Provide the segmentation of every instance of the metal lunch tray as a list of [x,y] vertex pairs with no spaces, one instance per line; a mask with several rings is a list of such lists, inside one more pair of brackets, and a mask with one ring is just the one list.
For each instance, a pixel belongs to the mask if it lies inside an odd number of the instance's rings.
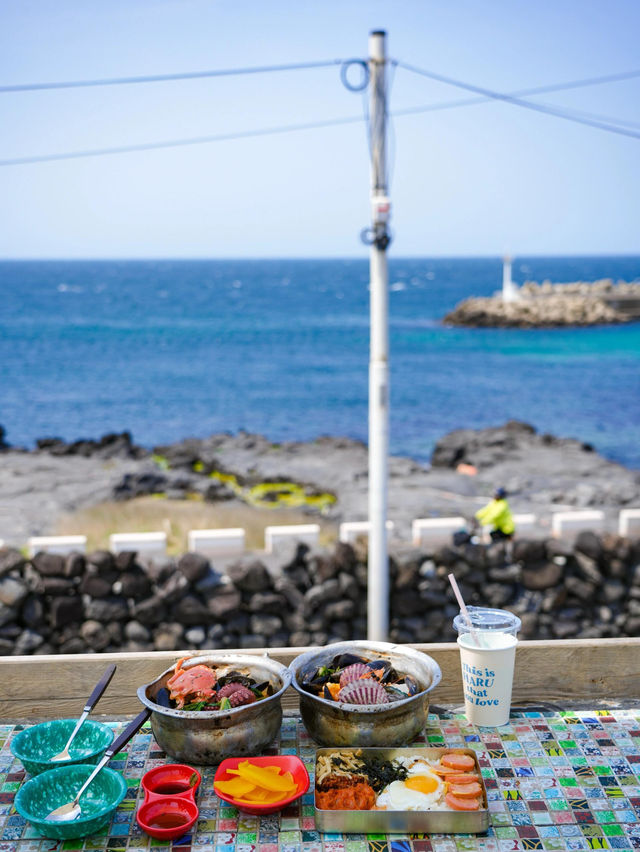
[[486,790],[475,752],[471,749],[457,748],[408,747],[402,748],[359,748],[319,748],[316,753],[316,771],[318,756],[348,752],[391,760],[400,757],[424,757],[434,761],[446,753],[464,754],[472,757],[482,790],[482,805],[478,811],[459,811],[437,810],[424,811],[354,810],[324,810],[316,808],[314,792],[315,822],[318,832],[329,832],[366,834],[371,833],[389,834],[398,833],[465,833],[474,834],[486,832],[489,826],[489,815]]

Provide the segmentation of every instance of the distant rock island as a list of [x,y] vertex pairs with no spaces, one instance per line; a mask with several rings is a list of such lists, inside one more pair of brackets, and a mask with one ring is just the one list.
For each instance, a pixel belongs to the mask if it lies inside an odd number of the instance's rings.
[[519,289],[514,286],[507,300],[501,291],[492,297],[469,298],[458,304],[443,320],[444,324],[472,327],[497,327],[542,328],[625,323],[640,320],[640,282],[613,282],[610,278],[593,282],[552,283],[548,280],[541,283],[526,281]]

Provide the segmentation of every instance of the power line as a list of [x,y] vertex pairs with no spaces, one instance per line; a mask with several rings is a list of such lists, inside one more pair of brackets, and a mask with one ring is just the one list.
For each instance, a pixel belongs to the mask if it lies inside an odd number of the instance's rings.
[[[566,108],[568,113],[577,117],[582,117],[596,121],[605,122],[612,125],[617,125],[621,127],[637,128],[640,129],[640,122],[632,120],[619,118],[610,116],[605,116],[601,114],[592,113],[587,111]],[[544,102],[539,102],[543,105],[551,108],[555,108],[555,104],[548,104]]]
[[[632,70],[632,71],[598,77],[517,90],[508,92],[507,95],[511,97],[522,97],[561,91],[630,79],[640,77],[640,70]],[[392,115],[399,116],[469,106],[484,104],[494,99],[488,95],[478,97],[448,101],[416,107],[405,108],[393,111]],[[636,126],[636,122],[607,118],[612,123]],[[604,121],[604,116],[592,116]]]
[[183,80],[286,71],[318,68],[344,64],[345,60],[338,59],[313,62],[249,67],[230,69],[222,69],[154,75],[138,76],[44,83],[18,84],[0,86],[0,93],[46,90],[147,83]]
[[233,140],[298,131],[355,123],[363,121],[363,116],[356,116],[322,121],[279,126],[225,134],[212,135],[176,140],[169,140],[153,143],[144,143],[108,148],[84,150],[57,154],[41,155],[0,160],[0,167],[93,157],[114,154],[137,152]]
[[[553,115],[612,132],[622,133],[633,138],[640,138],[640,134],[623,128],[638,126],[633,122],[574,111],[562,110],[551,105],[541,104],[519,100],[523,95],[538,94],[618,81],[640,76],[640,70],[520,90],[509,93],[496,93],[467,84],[459,84],[464,88],[483,92],[483,96],[390,111],[389,116],[396,117],[486,103],[496,99],[515,103]],[[86,158],[124,153],[131,153],[241,139],[364,122],[369,121],[365,111],[365,115],[289,125],[223,134],[218,134],[182,139],[61,153],[32,156],[0,160],[0,167]],[[393,59],[391,64],[456,85],[453,81],[436,74],[407,66]]]
[[[297,70],[327,67],[353,62],[366,64],[365,60],[355,60],[333,59],[302,63],[292,63],[268,66],[243,67],[234,69],[213,69],[190,72],[182,72],[153,75],[134,76],[68,81],[4,85],[0,87],[0,93],[118,85],[123,85],[183,80]],[[640,69],[597,77],[586,78],[576,81],[521,90],[512,96],[521,96],[546,93],[571,88],[586,87],[631,79],[640,76]],[[396,60],[390,60],[390,65],[399,65],[406,68],[410,67]]]
[[540,87],[521,90],[520,95],[532,95],[552,92],[570,88],[578,88],[614,82],[618,82],[640,77],[640,69],[622,72],[598,77],[585,78],[566,84],[561,83],[553,85],[548,85]]
[[600,120],[590,119],[579,114],[560,108],[525,100],[519,97],[498,92],[461,81],[402,62],[397,62],[398,66],[419,75],[478,94],[493,100],[500,100],[518,106],[610,132],[634,138],[640,138],[640,133],[624,127],[610,124]]

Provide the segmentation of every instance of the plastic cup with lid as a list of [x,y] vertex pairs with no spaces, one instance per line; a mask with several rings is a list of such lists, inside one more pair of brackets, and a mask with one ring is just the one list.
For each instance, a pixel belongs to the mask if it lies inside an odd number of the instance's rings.
[[517,638],[522,621],[511,612],[504,610],[469,606],[467,610],[469,620],[461,613],[455,617],[453,623],[459,635],[457,641],[460,651],[465,710],[468,721],[477,725],[494,727],[507,724],[509,720]]

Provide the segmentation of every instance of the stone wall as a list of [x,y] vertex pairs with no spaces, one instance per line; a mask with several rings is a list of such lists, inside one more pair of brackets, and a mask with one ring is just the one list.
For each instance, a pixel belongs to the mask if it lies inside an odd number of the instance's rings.
[[[213,566],[200,554],[190,553],[174,559],[144,563],[133,553],[112,554],[106,551],[64,556],[41,553],[29,560],[13,548],[0,549],[0,655],[87,652],[299,646],[366,637],[366,553],[360,542],[354,547],[339,543],[333,551],[309,549],[302,544],[275,564],[259,553]],[[401,643],[454,641],[451,623],[458,610],[447,576],[453,571],[467,604],[510,608],[523,619],[521,639],[541,639],[640,636],[640,541],[583,531],[571,546],[559,540],[513,542],[511,553],[504,544],[447,546],[431,553],[407,548],[391,556],[390,639]]]

